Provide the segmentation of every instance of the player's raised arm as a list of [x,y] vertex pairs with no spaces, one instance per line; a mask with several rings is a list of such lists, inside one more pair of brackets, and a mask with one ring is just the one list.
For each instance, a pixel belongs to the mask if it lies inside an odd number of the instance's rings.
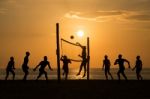
[[131,68],[130,63],[129,61],[125,59],[125,62],[129,63],[128,64],[128,68]]
[[50,63],[48,61],[48,66],[51,71],[53,71],[53,69],[51,67]]
[[33,71],[37,71],[35,70],[42,64],[40,63],[33,69]]
[[69,60],[68,58],[68,60],[70,64],[72,63],[70,58]]
[[78,56],[82,58],[82,55],[79,54]]
[[82,45],[78,42],[76,42],[76,45],[82,47]]
[[60,60],[63,61],[64,56],[61,56]]
[[134,71],[136,67],[136,64],[132,69],[132,71]]
[[118,64],[118,60],[115,60],[114,65],[117,65]]

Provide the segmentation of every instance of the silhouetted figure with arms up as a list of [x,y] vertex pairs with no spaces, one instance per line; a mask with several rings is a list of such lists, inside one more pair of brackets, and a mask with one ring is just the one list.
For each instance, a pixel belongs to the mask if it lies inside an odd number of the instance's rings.
[[104,58],[103,63],[102,71],[105,67],[105,72],[106,80],[108,80],[108,73],[113,81],[113,78],[110,72],[110,67],[111,65],[110,60],[109,60],[107,55],[104,56],[105,60]]
[[62,56],[60,60],[63,61],[63,72],[64,70],[63,75],[65,75],[65,80],[67,80],[69,71],[69,67],[68,66],[70,62],[71,64],[71,60],[66,57],[68,56],[65,56],[67,55]]
[[86,73],[86,65],[87,61],[86,54],[86,46],[83,46],[79,43],[76,44],[82,48],[82,54],[81,55],[77,55],[82,58],[82,60],[79,71],[77,74],[78,75],[80,75],[82,69],[84,66],[84,72],[83,77],[85,77]]
[[10,57],[10,61],[8,63],[6,70],[6,75],[5,79],[6,81],[9,75],[9,73],[10,71],[13,75],[13,81],[15,77],[15,71],[14,73],[15,66],[14,57]]
[[119,81],[120,79],[120,74],[122,74],[126,81],[127,79],[127,78],[124,72],[125,68],[124,63],[127,62],[130,69],[130,64],[128,60],[122,58],[122,57],[121,53],[119,56],[118,54],[118,60],[117,58],[114,64],[115,65],[119,64],[117,65],[119,65],[119,70],[117,74],[118,76]]
[[47,60],[47,56],[44,56],[44,60],[39,63],[33,70],[33,71],[37,71],[35,70],[40,66],[39,70],[39,74],[36,80],[37,80],[42,76],[40,75],[45,74],[46,81],[47,79],[48,81],[47,71],[46,73],[45,68],[48,64],[49,69],[52,70],[53,70],[50,65],[49,61]]
[[28,79],[27,78],[27,76],[29,73],[28,69],[29,71],[29,66],[28,65],[30,53],[28,52],[26,52],[26,56],[24,57],[24,61],[22,65],[22,69],[24,73],[23,81],[24,80]]
[[142,66],[142,62],[139,55],[138,57],[137,55],[136,60],[135,66],[132,70],[136,69],[136,73],[138,81],[139,80],[143,80],[142,76],[141,75]]

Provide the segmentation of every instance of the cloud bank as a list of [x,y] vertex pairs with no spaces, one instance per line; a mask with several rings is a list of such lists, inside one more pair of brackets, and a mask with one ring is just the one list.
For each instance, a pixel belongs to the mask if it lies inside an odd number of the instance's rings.
[[65,14],[64,17],[69,19],[73,19],[86,20],[90,21],[101,22],[105,21],[114,20],[114,19],[117,20],[132,21],[142,21],[149,22],[150,20],[150,12],[148,11],[142,12],[144,11],[131,11],[119,10],[121,11],[117,10],[112,10],[114,11],[103,11],[87,12],[79,12],[71,11]]

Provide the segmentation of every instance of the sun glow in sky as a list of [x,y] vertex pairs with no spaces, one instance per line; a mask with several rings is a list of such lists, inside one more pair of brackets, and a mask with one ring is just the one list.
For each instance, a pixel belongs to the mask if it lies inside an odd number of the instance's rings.
[[78,32],[77,30],[77,36],[81,38],[84,36],[84,31],[83,30],[79,30]]
[[[31,54],[29,62],[29,65],[31,68],[36,66],[43,58],[43,56],[47,55],[53,68],[57,66],[56,57],[56,23],[59,22],[60,24],[60,29],[61,37],[70,41],[71,42],[79,42],[84,45],[86,45],[86,36],[90,37],[90,50],[91,58],[90,62],[92,67],[100,68],[105,54],[109,55],[112,65],[119,54],[123,54],[123,58],[127,58],[131,63],[133,67],[135,64],[135,59],[137,55],[141,55],[141,59],[143,60],[144,67],[150,67],[150,57],[149,53],[150,49],[150,5],[150,0],[129,0],[110,0],[0,0],[0,63],[0,68],[5,68],[10,56],[14,56],[16,64],[16,68],[21,68],[24,56],[26,51],[30,51]],[[64,53],[66,50],[66,54],[71,57],[75,57],[79,58],[77,54],[81,54],[81,49],[66,44],[67,45],[63,47]],[[70,67],[79,67],[80,63],[75,63],[73,62]],[[74,35],[74,39],[70,39],[70,35]],[[112,68],[116,68],[118,66],[112,66]],[[81,31],[76,34],[77,30]]]

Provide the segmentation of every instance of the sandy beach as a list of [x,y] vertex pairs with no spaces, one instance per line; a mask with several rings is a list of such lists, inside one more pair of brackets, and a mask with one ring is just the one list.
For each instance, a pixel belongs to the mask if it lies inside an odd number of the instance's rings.
[[115,80],[114,81],[96,80],[89,80],[91,81],[83,80],[72,80],[64,81],[64,80],[59,83],[58,84],[57,80],[42,81],[26,81],[26,82],[19,80],[21,81],[5,81],[1,80],[0,83],[0,98],[3,99],[11,99],[9,98],[16,99],[43,99],[47,98],[54,99],[150,99],[149,88],[150,90],[150,81],[146,80],[142,81],[138,81],[134,80],[130,81],[121,81],[119,82]]

